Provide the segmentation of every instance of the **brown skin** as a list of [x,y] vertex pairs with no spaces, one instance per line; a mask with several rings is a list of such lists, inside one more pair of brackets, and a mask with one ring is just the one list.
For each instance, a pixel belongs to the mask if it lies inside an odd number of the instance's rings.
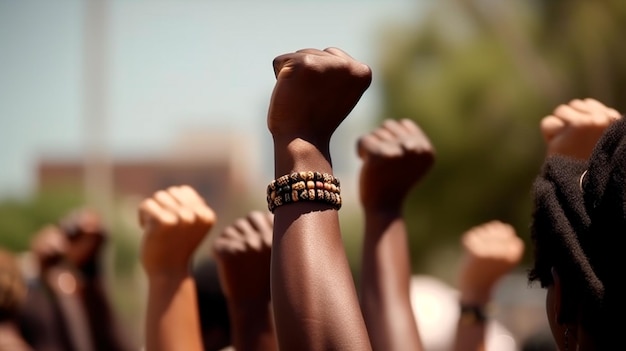
[[239,351],[250,350],[254,351],[277,350],[277,345],[270,307],[270,268],[273,226],[273,214],[254,211],[225,228],[221,234],[214,240],[213,249],[218,266],[221,285],[227,298],[231,320],[232,342],[235,349]]
[[[552,114],[543,118],[540,127],[546,143],[549,157],[556,154],[584,160],[588,160],[596,144],[604,132],[611,124],[622,117],[620,113],[614,109],[606,106],[597,100],[587,98],[583,100],[572,100],[570,103],[558,106]],[[571,310],[576,311],[578,307],[570,305],[565,306],[564,301],[573,301],[563,296],[567,293],[563,288],[557,269],[553,267],[552,272],[554,283],[547,288],[546,310],[552,333],[560,349],[564,349],[566,344],[572,350],[595,350],[592,340],[581,324],[579,315],[574,312],[575,318],[563,318],[564,315],[572,316]],[[565,331],[568,330],[566,342]],[[571,311],[567,313],[563,311]]]
[[31,347],[25,341],[22,336],[18,325],[17,316],[24,303],[26,295],[26,287],[21,274],[19,267],[13,254],[0,248],[0,313],[3,317],[0,321],[0,350],[25,351],[32,351]]
[[[498,281],[513,269],[519,265],[524,251],[524,242],[517,236],[513,226],[497,221],[491,221],[470,229],[462,235],[461,241],[464,251],[462,264],[459,270],[459,289],[461,294],[460,299],[462,304],[485,307],[491,299],[492,293]],[[486,327],[485,323],[468,324],[459,319],[455,342],[455,351],[473,351],[485,349],[485,339]]]
[[621,114],[617,111],[604,105],[598,101],[590,98],[583,99],[585,100],[575,99],[566,104],[559,105],[552,114],[547,116],[542,119],[540,126],[542,134],[547,145],[547,150],[548,156],[557,154],[585,160],[589,158],[594,147],[606,128],[613,122],[621,118]]
[[214,224],[216,219],[214,212],[192,188],[187,186],[179,186],[160,191],[143,201],[139,208],[139,220],[144,232],[141,255],[141,262],[148,278],[149,286],[148,306],[146,321],[146,351],[186,350],[193,351],[203,350],[200,328],[195,283],[188,270],[193,253]]
[[[62,219],[59,226],[47,226],[37,233],[31,244],[31,250],[37,258],[39,263],[43,282],[49,287],[59,301],[65,301],[58,305],[68,324],[73,325],[87,323],[87,330],[81,332],[79,328],[69,328],[70,338],[77,345],[92,345],[94,350],[131,350],[137,348],[130,345],[129,340],[123,335],[115,317],[115,313],[106,290],[100,268],[101,257],[108,235],[98,214],[91,209],[77,209]],[[72,279],[75,289],[71,290],[63,289],[58,278],[63,274]]]
[[406,226],[402,212],[405,198],[414,186],[428,173],[434,162],[434,150],[429,140],[414,122],[406,119],[399,121],[387,120],[377,129],[359,139],[357,152],[363,161],[360,176],[360,199],[365,212],[365,236],[362,254],[361,284],[361,304],[372,347],[376,350],[421,350],[422,347],[410,300],[410,261]]
[[[278,207],[275,212],[271,273],[272,302],[279,348],[286,350],[371,350],[341,238],[337,211],[328,204],[304,201]],[[307,49],[279,56],[273,62],[277,80],[270,104],[267,123],[274,140],[275,170],[276,177],[296,171],[314,171],[332,173],[329,149],[329,142],[334,131],[347,116],[371,82],[371,71],[367,66],[355,60],[339,49],[331,48],[324,50]]]

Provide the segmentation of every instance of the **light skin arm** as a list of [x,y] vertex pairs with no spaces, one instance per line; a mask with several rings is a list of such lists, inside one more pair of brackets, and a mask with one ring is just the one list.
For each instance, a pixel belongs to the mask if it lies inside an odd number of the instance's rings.
[[144,232],[144,237],[141,256],[143,266],[148,278],[148,304],[146,322],[146,351],[159,351],[180,350],[203,351],[195,283],[188,269],[192,255],[206,234],[212,227],[215,221],[215,214],[205,203],[203,199],[189,186],[180,186],[157,192],[154,196],[143,201],[139,210],[140,222]]
[[225,228],[215,240],[213,244],[213,249],[218,265],[220,282],[227,299],[231,325],[231,332],[232,344],[237,351],[272,351],[277,350],[277,345],[270,305],[270,266],[273,226],[273,216],[269,213],[254,211]]
[[622,117],[620,113],[614,109],[606,106],[597,100],[589,98],[583,100],[575,99],[566,104],[559,105],[552,114],[543,118],[540,124],[540,128],[547,147],[547,155],[561,155],[584,160],[588,159],[597,142],[609,125]]
[[[271,274],[271,293],[279,348],[286,350],[371,350],[341,238],[337,212],[329,204],[301,201],[278,207],[275,211]],[[353,108],[371,82],[371,72],[367,66],[356,61],[339,49],[314,50],[309,49],[280,56],[273,61],[277,79],[268,115],[268,125],[274,140],[275,172],[276,178],[294,171],[314,171],[332,174],[329,149],[330,136]]]
[[[464,251],[464,255],[459,274],[460,304],[483,308],[491,301],[492,293],[499,280],[517,266],[521,260],[524,249],[523,241],[517,236],[515,230],[510,225],[497,221],[492,221],[471,229],[464,234],[461,240]],[[486,323],[464,319],[462,315],[458,322],[455,340],[455,351],[468,351],[485,350]]]
[[360,177],[361,202],[365,212],[365,235],[362,256],[361,283],[361,304],[370,339],[374,350],[421,350],[422,346],[410,299],[410,278],[411,274],[407,232],[402,210],[405,198],[416,183],[428,172],[434,161],[434,151],[428,139],[418,127],[410,120],[387,120],[376,130],[360,138],[358,145],[358,152],[363,161]]

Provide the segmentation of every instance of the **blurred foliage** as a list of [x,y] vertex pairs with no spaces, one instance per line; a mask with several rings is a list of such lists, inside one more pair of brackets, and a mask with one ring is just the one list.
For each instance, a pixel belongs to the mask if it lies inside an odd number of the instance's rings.
[[[34,196],[19,200],[9,199],[0,202],[0,246],[14,252],[28,251],[31,238],[46,225],[55,224],[70,211],[84,204],[83,195],[77,186],[62,186],[54,189],[39,193]],[[136,228],[131,228],[122,221],[119,214],[116,214],[109,225],[111,233],[110,246],[114,254],[111,266],[116,274],[131,274],[136,266],[137,262],[138,239],[137,235],[132,235]]]
[[[438,152],[436,166],[410,198],[406,213],[412,235],[411,247],[414,269],[423,270],[434,254],[451,245],[457,245],[460,234],[471,227],[492,219],[499,219],[513,224],[528,243],[532,196],[532,182],[540,167],[545,153],[538,122],[558,105],[575,98],[593,97],[621,111],[626,111],[626,101],[620,98],[626,91],[626,50],[620,42],[626,29],[626,2],[618,0],[590,1],[576,0],[542,1],[451,0],[430,3],[427,16],[410,26],[395,25],[383,34],[380,48],[379,77],[383,86],[383,110],[380,118],[414,118],[430,137]],[[528,248],[527,259],[533,253]]]
[[0,202],[0,246],[12,251],[17,252],[28,250],[30,240],[34,234],[46,225],[57,223],[60,218],[72,209],[80,205],[82,200],[82,194],[73,187],[61,188],[38,194],[33,197],[19,200],[9,199]]

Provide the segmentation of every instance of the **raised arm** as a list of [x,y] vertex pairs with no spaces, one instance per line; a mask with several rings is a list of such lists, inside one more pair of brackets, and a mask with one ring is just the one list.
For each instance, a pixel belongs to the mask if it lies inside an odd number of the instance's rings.
[[107,231],[98,213],[89,209],[79,209],[74,211],[61,220],[60,227],[69,239],[69,246],[67,250],[67,260],[75,267],[82,282],[82,287],[79,292],[83,309],[88,321],[92,344],[95,350],[109,351],[121,351],[137,349],[131,345],[129,339],[124,335],[118,321],[106,287],[102,269],[102,253],[109,236]]
[[523,241],[517,236],[514,228],[507,224],[497,221],[492,221],[470,229],[463,235],[461,241],[464,251],[464,256],[459,272],[459,283],[461,312],[457,327],[455,342],[455,351],[476,351],[485,349],[485,342],[487,317],[486,311],[496,285],[500,279],[518,265],[522,257],[524,249]]
[[374,350],[421,350],[422,347],[410,300],[410,278],[411,272],[407,233],[402,210],[406,196],[417,182],[429,171],[434,161],[434,151],[429,140],[413,121],[406,119],[400,121],[387,120],[376,130],[360,138],[358,144],[358,153],[363,161],[360,177],[360,196],[365,215],[365,235],[362,256],[361,283],[361,304],[371,343]]
[[552,114],[543,118],[540,124],[541,131],[547,146],[547,155],[561,155],[586,160],[588,159],[596,144],[606,128],[613,122],[621,118],[621,114],[614,109],[606,106],[600,102],[591,98],[587,98],[583,100],[577,99],[571,101],[567,104],[560,105],[554,110]]
[[227,299],[231,325],[231,332],[232,344],[237,351],[272,351],[277,350],[277,346],[270,306],[270,268],[273,222],[273,216],[269,213],[254,211],[225,228],[215,240],[213,245],[213,249],[218,265],[220,281]]
[[274,69],[277,79],[268,114],[268,126],[274,140],[275,174],[277,178],[300,171],[293,177],[282,178],[278,191],[270,189],[269,200],[275,208],[271,274],[272,301],[279,348],[285,350],[370,350],[370,346],[341,238],[337,212],[340,202],[336,181],[322,173],[332,174],[329,146],[330,139],[334,131],[354,107],[372,80],[369,67],[355,60],[339,49],[330,48],[325,50],[307,49],[277,57],[274,61]]
[[139,209],[140,223],[144,231],[144,235],[141,256],[142,264],[147,275],[149,284],[146,326],[146,351],[165,351],[176,350],[203,351],[195,287],[195,283],[189,272],[190,260],[195,250],[215,222],[215,214],[205,203],[203,199],[189,186],[180,186],[157,192],[154,196],[143,201]]

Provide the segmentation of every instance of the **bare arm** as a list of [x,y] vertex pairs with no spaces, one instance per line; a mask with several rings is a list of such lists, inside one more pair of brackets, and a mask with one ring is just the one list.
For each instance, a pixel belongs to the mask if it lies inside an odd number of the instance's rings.
[[[279,348],[286,350],[371,350],[341,238],[337,211],[330,205],[322,202],[300,201],[280,206],[275,210],[271,274],[272,299]],[[274,138],[275,176],[279,177],[295,171],[313,171],[332,174],[329,150],[330,137],[336,128],[352,109],[370,83],[371,75],[369,68],[337,49],[315,50],[310,49],[280,56],[274,62],[277,79],[268,116],[268,126]]]
[[213,248],[219,269],[220,283],[224,290],[227,300],[231,326],[232,344],[237,351],[270,351],[277,350],[277,345],[270,306],[270,265],[272,241],[273,217],[270,213],[265,213],[254,211],[225,228],[214,241]]
[[215,222],[215,214],[191,187],[184,186],[170,188],[165,191],[159,191],[151,198],[144,200],[139,208],[140,220],[144,233],[144,237],[141,257],[143,266],[148,276],[149,288],[146,327],[146,351],[161,351],[178,350],[203,351],[195,285],[188,269],[192,254]]
[[387,119],[382,126],[359,140],[358,148],[359,154],[363,161],[360,178],[361,202],[365,211],[365,235],[362,256],[361,283],[361,303],[365,320],[372,345],[375,350],[421,350],[422,347],[410,300],[410,277],[411,273],[407,231],[402,211],[405,198],[413,186],[428,172],[434,161],[434,152],[427,138],[411,120],[396,121]]
[[459,274],[460,304],[469,308],[468,313],[462,313],[458,322],[455,340],[455,351],[476,351],[485,349],[486,324],[487,320],[475,311],[485,311],[487,305],[491,300],[492,293],[499,280],[519,264],[524,250],[524,243],[516,234],[515,230],[510,225],[496,221],[492,221],[473,228],[465,233],[462,238],[462,243],[465,253]]

